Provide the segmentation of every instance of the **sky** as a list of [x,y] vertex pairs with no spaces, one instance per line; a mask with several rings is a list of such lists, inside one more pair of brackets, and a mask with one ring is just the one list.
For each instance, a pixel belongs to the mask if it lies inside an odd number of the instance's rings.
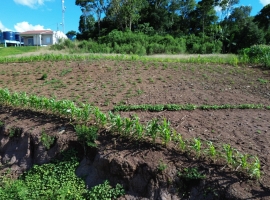
[[[62,19],[62,0],[1,0],[0,13],[0,29],[3,31],[12,31],[21,32],[29,30],[38,30],[49,29],[55,31],[58,29],[63,32]],[[64,27],[65,33],[72,30],[78,31],[79,20],[81,13],[80,7],[75,5],[75,0],[65,0],[65,25]],[[255,15],[266,5],[270,3],[270,0],[240,0],[239,6],[243,5],[246,6],[252,6],[252,11],[251,16]]]

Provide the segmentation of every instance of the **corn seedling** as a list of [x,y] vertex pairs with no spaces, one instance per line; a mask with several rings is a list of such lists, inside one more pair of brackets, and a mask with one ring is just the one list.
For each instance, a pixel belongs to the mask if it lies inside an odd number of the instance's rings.
[[171,140],[171,136],[170,123],[167,119],[164,118],[163,123],[160,125],[159,126],[160,134],[162,141],[165,146],[167,146],[168,142]]
[[96,108],[95,106],[94,110],[94,114],[96,121],[96,122],[100,128],[105,127],[107,123],[107,118],[106,114],[102,113],[97,106]]
[[133,122],[134,126],[133,128],[134,132],[133,134],[137,140],[141,140],[143,137],[144,127],[139,121],[139,119],[136,115],[135,118]]
[[201,152],[201,148],[202,144],[200,140],[201,139],[198,139],[194,138],[194,142],[192,146],[191,147],[195,150],[196,156],[198,159],[200,156]]
[[207,152],[208,154],[214,162],[215,162],[217,154],[216,148],[215,147],[211,141],[208,141],[207,143],[208,147]]
[[249,169],[248,158],[251,156],[247,154],[242,154],[238,152],[236,153],[238,153],[238,157],[240,158],[239,162],[242,169],[244,170],[248,170]]
[[177,135],[177,140],[179,149],[183,152],[186,150],[186,143],[182,137],[182,135],[180,134]]
[[225,150],[225,157],[228,165],[234,165],[235,163],[235,161],[233,153],[234,149],[228,144],[224,144],[223,147],[224,152]]
[[154,144],[156,140],[157,136],[158,133],[160,129],[159,130],[158,119],[154,118],[155,119],[150,119],[152,120],[148,122],[146,126],[146,134],[152,138],[152,143]]
[[130,135],[133,131],[133,121],[129,118],[125,118],[124,121],[124,130],[123,133],[125,137],[126,135],[126,137]]
[[261,175],[260,169],[261,167],[260,162],[257,156],[254,157],[254,162],[250,165],[249,172],[249,174],[251,178],[260,179]]

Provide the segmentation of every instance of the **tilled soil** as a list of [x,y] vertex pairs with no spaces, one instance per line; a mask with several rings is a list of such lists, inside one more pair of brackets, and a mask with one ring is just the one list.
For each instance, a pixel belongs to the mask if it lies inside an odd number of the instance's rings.
[[[105,112],[111,110],[114,105],[123,104],[194,104],[198,105],[245,104],[257,104],[270,105],[269,76],[269,71],[252,66],[237,66],[210,64],[175,63],[113,61],[107,60],[98,60],[87,62],[45,62],[0,64],[0,87],[6,87],[12,91],[24,91],[28,93],[61,99],[69,99],[78,102],[90,103],[99,107]],[[168,118],[173,128],[187,139],[200,138],[206,141],[212,141],[221,148],[224,143],[229,144],[240,152],[258,156],[261,162],[262,177],[259,181],[242,179],[234,175],[227,175],[229,168],[225,166],[217,166],[218,172],[210,179],[218,179],[221,186],[223,180],[228,194],[226,198],[230,198],[247,199],[270,199],[270,170],[269,157],[270,149],[269,145],[270,111],[262,109],[252,110],[227,109],[229,110],[204,110],[148,112],[144,111],[128,112],[120,112],[121,115],[129,117],[136,113],[144,123],[153,118]],[[11,111],[1,113],[1,120],[8,121],[14,124],[20,122],[19,117]],[[29,116],[21,123],[25,126],[33,127],[35,120],[35,116]],[[164,149],[156,153],[161,160],[169,160],[168,151]],[[125,145],[121,145],[117,139],[117,144],[123,147],[116,148],[120,158],[126,155]],[[46,118],[37,121],[41,127],[52,126],[53,122],[48,122]],[[151,157],[155,157],[155,153],[148,143],[145,148],[151,151]],[[140,151],[141,146],[133,145],[133,152]],[[46,80],[40,80],[41,76],[45,73],[49,76]],[[210,171],[213,167],[210,163],[206,163]],[[142,156],[138,153],[138,159]],[[188,165],[186,161],[184,166]]]

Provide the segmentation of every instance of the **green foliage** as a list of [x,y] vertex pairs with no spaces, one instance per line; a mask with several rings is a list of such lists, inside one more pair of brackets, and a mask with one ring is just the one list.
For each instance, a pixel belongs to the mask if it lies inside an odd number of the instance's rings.
[[31,169],[27,172],[20,176],[18,180],[13,180],[5,176],[0,178],[0,199],[16,199],[20,200],[37,199],[68,199],[72,200],[91,199],[115,199],[125,193],[122,187],[118,183],[114,189],[110,186],[108,181],[105,181],[104,184],[97,185],[89,190],[86,189],[84,181],[80,178],[76,176],[75,171],[79,164],[78,160],[75,155],[75,151],[70,151],[63,154],[62,159],[53,161],[52,163],[44,164],[40,166],[36,165]]
[[98,127],[94,126],[88,127],[85,125],[76,125],[74,126],[77,136],[78,136],[78,140],[85,145],[85,144],[90,147],[96,147],[96,143],[95,142],[98,136],[97,134],[98,132]]
[[110,182],[106,180],[103,184],[98,185],[90,189],[90,191],[88,191],[86,197],[90,200],[95,200],[116,199],[121,196],[125,194],[125,192],[123,188],[120,184],[117,184],[115,188],[112,188],[109,183]]
[[9,137],[12,138],[17,138],[21,137],[22,132],[21,128],[13,127],[12,126],[9,130]]
[[166,162],[165,164],[162,160],[160,160],[157,168],[158,171],[163,172],[165,169],[166,171],[167,166]]
[[72,72],[72,68],[67,68],[69,69],[63,69],[60,74],[59,76],[63,76],[67,75],[67,74]]
[[43,131],[42,130],[41,141],[42,143],[46,148],[48,151],[54,142],[55,140],[55,137],[51,136],[50,136]]
[[248,48],[246,48],[241,51],[240,52],[241,59],[246,62],[263,65],[265,67],[270,68],[270,46],[268,45],[255,45]]
[[40,79],[43,80],[47,79],[48,76],[47,73],[44,73]]
[[261,78],[258,78],[258,81],[263,84],[269,83],[267,82],[269,81]]
[[197,159],[201,154],[201,150],[202,142],[201,143],[200,139],[194,138],[194,140],[192,146],[191,146],[194,150],[196,154]]
[[234,156],[235,149],[233,149],[229,144],[225,144],[223,145],[223,149],[225,152],[225,156],[227,163],[228,164],[234,166],[236,164],[235,155]]
[[[153,105],[147,104],[142,104],[140,105],[122,105],[114,106],[113,111],[132,111],[139,110],[146,111],[157,112],[165,110],[171,111],[186,110],[193,110],[197,109],[208,110],[230,109],[261,109],[266,107],[260,104],[246,104],[232,105],[228,104],[220,105],[203,105],[199,106],[192,104],[181,105],[173,104],[164,104],[166,105],[160,104]],[[267,83],[269,81],[262,79],[261,81],[261,79],[257,81],[259,81],[263,83]]]
[[178,172],[178,176],[187,180],[197,180],[204,179],[207,177],[198,171],[198,168],[195,167],[191,167],[189,168],[185,168],[180,172]]
[[222,49],[222,42],[218,40],[216,42],[212,37],[204,36],[196,36],[193,34],[190,35],[185,37],[186,40],[187,52],[191,53],[206,54],[216,53],[220,53]]
[[67,160],[58,161],[40,166],[35,165],[32,169],[25,173],[17,180],[12,181],[12,180],[2,183],[2,187],[0,189],[0,193],[1,199],[40,199],[38,198],[47,199],[81,199],[86,191],[84,181],[75,175],[75,170],[79,163],[74,155]]
[[[144,125],[140,123],[139,118],[136,116],[131,119],[121,117],[120,115],[109,112],[108,117],[98,109],[88,104],[81,104],[81,108],[75,106],[74,102],[67,100],[62,100],[56,101],[54,98],[48,99],[44,97],[39,97],[34,95],[28,96],[24,93],[10,93],[8,89],[0,89],[0,104],[16,107],[26,107],[29,109],[38,111],[51,113],[72,119],[77,123],[83,122],[86,124],[90,122],[89,120],[97,120],[92,122],[98,126],[87,127],[86,125],[75,125],[75,130],[79,140],[84,146],[96,146],[95,140],[97,139],[98,127],[103,127],[112,133],[125,137],[129,137],[132,135],[134,139],[138,141],[143,140],[147,141],[150,137],[155,144],[158,137],[166,146],[171,141],[175,142],[179,149],[180,150],[187,153],[194,149],[197,157],[201,156],[202,153],[206,152],[205,156],[209,156],[214,160],[219,158],[218,156],[224,157],[228,166],[233,168],[238,165],[243,172],[248,174],[250,177],[258,179],[260,176],[260,162],[258,158],[254,159],[253,163],[249,164],[244,162],[251,162],[246,157],[238,152],[228,144],[223,144],[223,151],[219,151],[211,143],[207,143],[209,148],[205,151],[201,150],[205,146],[203,142],[198,139],[195,139],[188,144],[188,141],[184,140],[181,135],[171,128],[168,120],[164,118],[163,122],[159,122],[157,119],[153,119]],[[184,106],[189,110],[193,110],[197,108],[206,109],[226,109],[230,108],[247,109],[256,109],[263,108],[270,109],[270,106],[257,105],[251,104],[243,104],[235,106],[231,105],[196,106],[196,105],[189,104]],[[14,131],[13,135],[19,135],[20,131]],[[183,108],[174,105],[173,108]]]

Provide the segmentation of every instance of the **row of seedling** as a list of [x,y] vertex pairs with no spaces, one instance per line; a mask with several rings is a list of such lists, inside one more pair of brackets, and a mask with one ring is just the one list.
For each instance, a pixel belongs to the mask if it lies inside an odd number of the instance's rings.
[[18,93],[10,93],[8,89],[0,89],[0,104],[6,105],[19,108],[24,108],[42,112],[56,114],[70,119],[76,124],[84,124],[82,125],[75,125],[75,129],[79,137],[79,139],[84,140],[87,145],[93,146],[96,138],[97,129],[87,127],[87,123],[91,124],[100,129],[105,129],[113,134],[117,134],[123,137],[139,141],[145,140],[149,142],[149,138],[153,144],[160,143],[166,146],[170,143],[174,143],[180,151],[187,152],[195,155],[196,158],[210,157],[213,161],[220,160],[220,158],[225,158],[228,166],[233,167],[237,166],[236,169],[245,172],[252,178],[260,178],[260,160],[255,156],[243,155],[235,150],[230,145],[225,144],[222,151],[218,151],[216,147],[209,141],[206,146],[200,139],[196,138],[190,141],[184,140],[181,135],[171,128],[170,123],[166,118],[161,121],[157,119],[153,119],[145,124],[142,124],[137,116],[134,116],[130,118],[121,117],[119,114],[110,112],[106,114],[100,111],[98,107],[95,107],[88,104],[83,104],[79,107],[75,105],[72,101],[66,100],[62,100],[48,99],[44,97],[39,97],[34,95],[28,96],[24,92]]
[[142,104],[140,105],[122,105],[114,106],[113,111],[134,111],[139,110],[146,111],[150,111],[154,112],[167,110],[169,111],[188,110],[193,110],[197,109],[206,110],[210,110],[229,109],[261,109],[265,108],[266,109],[270,109],[270,106],[265,106],[261,104],[245,104],[233,105],[229,104],[219,105],[201,105],[187,104],[183,105],[177,104],[157,104],[153,105],[149,104]]
[[201,56],[195,57],[183,58],[179,59],[175,58],[159,58],[142,56],[132,55],[105,55],[107,56],[92,54],[86,55],[82,55],[66,54],[68,55],[60,54],[42,54],[38,55],[34,55],[25,57],[0,57],[0,63],[4,63],[25,62],[29,62],[52,61],[63,61],[61,60],[68,61],[85,61],[105,59],[106,60],[117,60],[121,61],[125,60],[130,61],[135,61],[150,62],[154,61],[161,62],[167,62],[172,63],[170,62],[191,63],[206,63],[229,64],[236,65],[240,62],[239,61],[237,56],[219,57],[199,57]]

